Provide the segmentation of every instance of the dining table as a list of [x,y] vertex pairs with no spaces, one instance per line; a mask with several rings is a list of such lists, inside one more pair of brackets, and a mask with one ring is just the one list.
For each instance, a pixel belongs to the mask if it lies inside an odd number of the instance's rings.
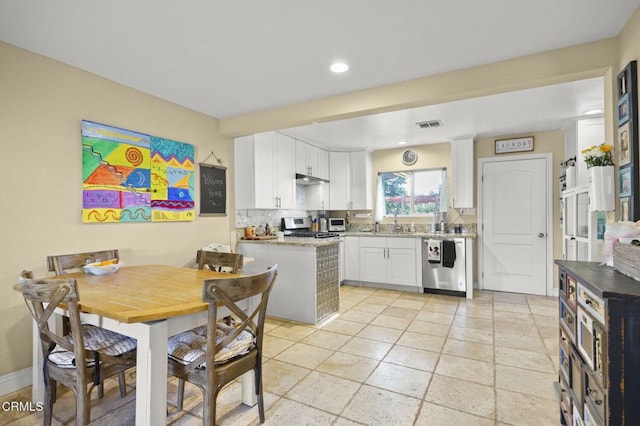
[[[135,425],[157,425],[166,424],[167,404],[167,344],[170,336],[207,323],[208,303],[202,301],[203,280],[241,275],[166,265],[121,266],[116,272],[104,275],[94,275],[81,272],[68,273],[57,278],[74,278],[77,283],[80,298],[79,302],[82,322],[105,328],[137,339]],[[43,358],[37,325],[34,321],[33,346],[33,380],[32,395],[33,401],[44,401],[44,383],[42,373]],[[256,404],[253,371],[242,376],[242,403],[251,406]],[[225,317],[231,313],[222,307],[218,309],[218,317]],[[244,309],[250,309],[252,301],[246,300]],[[63,306],[56,310],[59,315],[65,315]],[[58,322],[51,327],[60,327]]]

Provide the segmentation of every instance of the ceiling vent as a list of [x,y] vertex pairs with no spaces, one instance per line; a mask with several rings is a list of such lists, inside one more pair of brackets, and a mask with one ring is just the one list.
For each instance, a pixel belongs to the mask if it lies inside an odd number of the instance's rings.
[[439,120],[429,120],[427,121],[417,122],[416,125],[421,128],[423,129],[428,128],[434,128],[441,127],[443,123]]

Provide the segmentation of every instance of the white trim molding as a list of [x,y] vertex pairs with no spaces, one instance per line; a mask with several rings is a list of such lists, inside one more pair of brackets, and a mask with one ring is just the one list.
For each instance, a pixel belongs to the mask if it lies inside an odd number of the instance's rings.
[[17,391],[26,387],[31,386],[32,382],[32,369],[33,368],[30,367],[10,373],[0,376],[0,396]]

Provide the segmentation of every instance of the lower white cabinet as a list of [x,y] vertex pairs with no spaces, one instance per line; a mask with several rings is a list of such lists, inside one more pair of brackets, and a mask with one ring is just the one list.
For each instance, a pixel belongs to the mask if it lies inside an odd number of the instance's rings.
[[359,266],[359,242],[360,238],[346,236],[344,239],[344,276],[343,280],[352,281],[360,281]]
[[361,237],[359,241],[359,281],[410,286],[418,286],[417,271],[416,238],[384,237]]

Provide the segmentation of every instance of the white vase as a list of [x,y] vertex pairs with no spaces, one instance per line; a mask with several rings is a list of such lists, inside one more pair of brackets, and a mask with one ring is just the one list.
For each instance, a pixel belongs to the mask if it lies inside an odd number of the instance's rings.
[[615,200],[614,166],[595,166],[588,169],[589,173],[589,182],[591,190],[590,199],[590,209],[593,211],[610,211],[614,210]]
[[566,188],[568,189],[573,188],[576,184],[576,167],[574,166],[570,166],[566,168],[565,177],[566,175]]

